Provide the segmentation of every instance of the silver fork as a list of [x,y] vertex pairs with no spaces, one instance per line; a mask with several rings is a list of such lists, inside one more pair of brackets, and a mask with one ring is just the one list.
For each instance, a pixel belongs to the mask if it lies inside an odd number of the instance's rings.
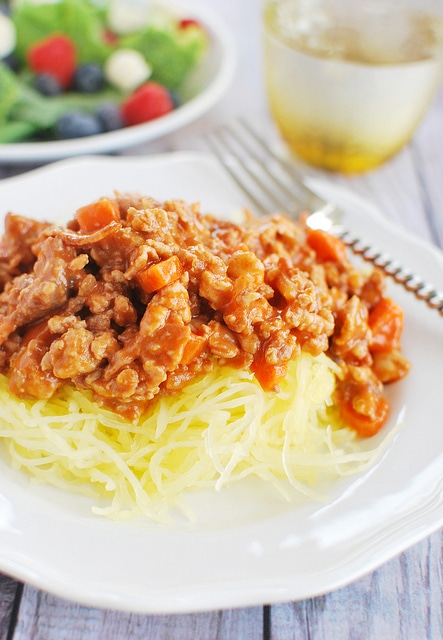
[[303,176],[293,164],[281,158],[270,149],[265,142],[249,124],[241,118],[232,123],[221,126],[207,136],[207,143],[220,162],[253,205],[255,213],[265,215],[278,210],[298,219],[302,212],[309,212],[307,225],[327,230],[337,236],[357,255],[381,269],[384,273],[429,306],[443,315],[443,292],[439,291],[387,254],[369,245],[340,224],[343,213],[335,203],[324,200],[308,187]]

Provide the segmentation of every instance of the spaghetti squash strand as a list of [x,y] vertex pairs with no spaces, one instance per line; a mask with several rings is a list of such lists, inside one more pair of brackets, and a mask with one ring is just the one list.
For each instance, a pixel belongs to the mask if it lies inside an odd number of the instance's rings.
[[325,499],[325,487],[330,480],[365,470],[380,455],[382,444],[371,450],[363,450],[355,433],[341,422],[331,397],[336,383],[337,365],[324,354],[317,356],[303,353],[291,362],[279,393],[265,392],[250,371],[225,367],[220,367],[191,383],[179,394],[160,397],[135,425],[116,414],[97,406],[89,395],[66,385],[54,399],[33,401],[15,398],[8,392],[8,378],[0,375],[0,400],[5,408],[0,423],[0,434],[14,466],[30,473],[34,480],[95,497],[98,501],[93,510],[99,515],[122,519],[144,516],[159,520],[167,520],[171,506],[177,505],[188,488],[212,487],[218,490],[228,484],[252,475],[272,484],[287,498],[298,492],[317,500]]

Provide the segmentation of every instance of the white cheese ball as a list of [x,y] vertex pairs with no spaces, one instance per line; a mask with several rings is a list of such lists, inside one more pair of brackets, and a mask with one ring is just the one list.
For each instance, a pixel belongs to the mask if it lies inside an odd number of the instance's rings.
[[127,1],[115,0],[110,3],[108,11],[107,20],[108,25],[111,31],[117,34],[122,35],[139,31],[141,27],[147,23],[150,10],[150,2],[140,2],[133,0]]
[[104,70],[105,76],[108,82],[118,89],[124,92],[132,92],[150,77],[152,70],[142,55],[137,51],[130,49],[121,49],[114,52],[108,59],[105,64]]
[[6,57],[14,51],[16,44],[16,34],[15,27],[11,19],[0,12],[0,60]]

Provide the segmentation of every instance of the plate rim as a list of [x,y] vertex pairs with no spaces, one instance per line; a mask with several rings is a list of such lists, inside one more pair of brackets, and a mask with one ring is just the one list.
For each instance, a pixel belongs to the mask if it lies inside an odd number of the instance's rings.
[[[10,574],[35,586],[70,600],[74,600],[88,606],[102,607],[140,613],[185,613],[281,602],[318,596],[344,586],[368,573],[439,528],[443,523],[442,499],[430,505],[428,510],[416,515],[413,531],[403,532],[393,544],[383,546],[377,553],[377,558],[359,567],[354,567],[350,573],[331,574],[321,588],[313,577],[308,585],[302,587],[289,578],[268,576],[253,583],[250,578],[245,579],[233,578],[230,583],[226,581],[213,584],[201,583],[199,589],[194,588],[187,596],[181,586],[162,590],[158,596],[154,595],[152,587],[137,597],[125,587],[113,592],[106,589],[99,581],[90,587],[91,591],[85,594],[85,583],[60,579],[52,573],[42,575],[38,560],[31,561],[27,567],[23,565],[23,557],[0,549],[0,570]],[[210,154],[180,151],[144,157],[113,157],[103,156],[68,158],[17,176],[0,181],[0,196],[3,183],[11,184],[38,178],[40,174],[49,174],[59,171],[72,171],[77,165],[112,164],[130,167],[136,163],[143,166],[174,163],[181,164],[197,163],[220,171],[220,176],[224,174],[222,168]],[[431,254],[443,276],[443,253],[429,242],[420,239],[383,216],[377,206],[347,188],[328,183],[328,187],[337,193],[350,194],[353,200],[364,203],[376,216],[377,222],[392,232],[409,240]],[[259,548],[250,552],[257,553],[257,562],[260,562]],[[315,182],[320,187],[327,181],[319,180]],[[0,526],[0,536],[4,534],[4,527]],[[3,517],[0,517],[0,525],[4,524]],[[260,529],[267,529],[264,523]]]

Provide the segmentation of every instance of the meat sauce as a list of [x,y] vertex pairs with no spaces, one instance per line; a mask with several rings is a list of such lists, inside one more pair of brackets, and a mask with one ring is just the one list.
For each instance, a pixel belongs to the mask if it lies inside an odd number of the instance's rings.
[[158,394],[176,393],[193,379],[210,371],[214,366],[226,364],[251,370],[265,390],[276,391],[290,360],[304,350],[314,355],[325,351],[341,368],[335,397],[345,421],[363,436],[373,435],[384,423],[389,409],[383,394],[385,384],[404,377],[410,366],[399,348],[404,316],[397,304],[385,296],[385,277],[377,268],[365,274],[352,265],[340,240],[322,231],[315,231],[280,214],[258,219],[248,213],[241,226],[201,212],[198,205],[175,200],[160,202],[148,197],[117,194],[114,199],[104,198],[79,209],[65,228],[8,213],[0,246],[0,368],[9,375],[10,392],[21,397],[51,398],[63,384],[71,383],[79,389],[92,391],[95,401],[135,422]]

